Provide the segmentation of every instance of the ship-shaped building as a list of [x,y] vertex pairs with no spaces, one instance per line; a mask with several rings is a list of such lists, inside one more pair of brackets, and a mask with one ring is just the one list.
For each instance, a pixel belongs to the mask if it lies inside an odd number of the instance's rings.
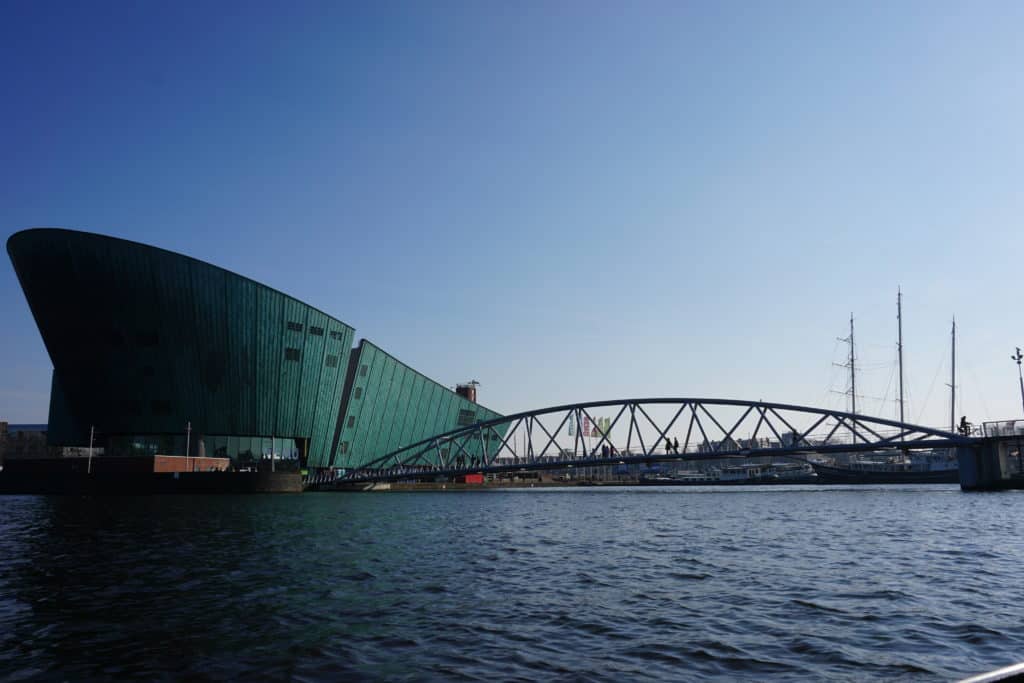
[[[236,469],[258,468],[265,461],[311,469],[355,469],[399,448],[458,427],[501,416],[475,403],[475,389],[458,393],[420,373],[365,339],[354,345],[355,329],[341,320],[261,283],[191,257],[131,241],[78,231],[44,228],[16,232],[7,242],[8,252],[54,367],[47,436],[51,446],[85,446],[93,439],[106,456],[173,454],[229,459]],[[472,458],[485,444],[467,444],[463,457]]]

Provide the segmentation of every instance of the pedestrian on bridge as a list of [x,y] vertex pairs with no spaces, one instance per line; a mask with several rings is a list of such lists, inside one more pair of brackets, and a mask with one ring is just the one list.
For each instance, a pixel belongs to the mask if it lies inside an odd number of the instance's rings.
[[966,416],[962,416],[958,429],[958,430],[961,435],[968,436],[972,433],[972,425],[967,420]]

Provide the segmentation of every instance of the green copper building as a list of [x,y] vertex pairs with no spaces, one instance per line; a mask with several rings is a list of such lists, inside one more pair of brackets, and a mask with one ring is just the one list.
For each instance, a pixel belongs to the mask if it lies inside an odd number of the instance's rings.
[[311,468],[353,468],[433,435],[500,416],[417,372],[364,339],[353,348],[355,329],[342,321],[267,286],[202,261],[151,246],[95,234],[59,229],[33,229],[15,233],[7,242],[8,252],[54,366],[47,438],[54,446],[88,446],[92,430],[97,445],[112,455],[185,454],[186,446],[193,455],[230,457],[238,467],[251,467],[271,457]]

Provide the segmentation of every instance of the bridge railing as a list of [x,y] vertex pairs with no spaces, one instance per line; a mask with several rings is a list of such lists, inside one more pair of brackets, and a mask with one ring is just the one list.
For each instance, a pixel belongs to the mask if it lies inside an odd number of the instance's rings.
[[407,446],[367,462],[344,476],[351,478],[393,477],[426,472],[460,472],[525,466],[539,469],[571,465],[613,464],[631,459],[705,459],[824,451],[831,452],[947,447],[967,438],[943,430],[857,414],[785,404],[717,399],[683,399],[632,399],[574,404],[520,413],[460,428]]
[[1024,437],[1024,420],[1018,419],[1017,420],[997,421],[984,422],[981,426],[981,436],[990,437],[999,437],[1020,436]]

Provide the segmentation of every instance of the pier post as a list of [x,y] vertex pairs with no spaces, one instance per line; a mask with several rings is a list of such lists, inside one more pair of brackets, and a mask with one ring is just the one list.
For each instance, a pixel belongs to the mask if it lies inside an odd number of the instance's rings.
[[1018,469],[1017,458],[1011,454],[1011,446],[1015,448],[1015,443],[1008,439],[988,438],[971,445],[959,446],[957,450],[959,466],[961,489],[965,491],[974,491],[997,490],[1013,488],[1021,488],[1024,482]]

